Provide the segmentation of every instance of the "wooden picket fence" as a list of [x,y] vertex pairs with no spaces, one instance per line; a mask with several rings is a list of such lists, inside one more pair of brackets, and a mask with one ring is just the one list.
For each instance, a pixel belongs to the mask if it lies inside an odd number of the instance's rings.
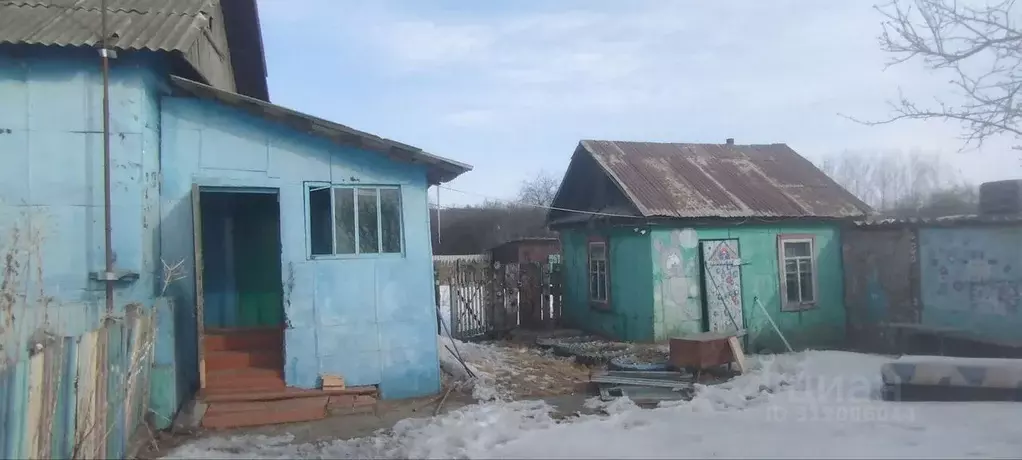
[[440,333],[464,340],[476,338],[500,336],[516,328],[540,329],[557,327],[561,314],[561,278],[558,264],[524,263],[505,263],[493,262],[488,254],[474,255],[434,256],[435,279],[438,310],[438,328]]
[[152,312],[130,306],[124,318],[107,320],[101,327],[77,337],[52,337],[45,343],[40,343],[28,357],[0,367],[0,415],[5,418],[0,426],[0,453],[5,458],[124,458],[130,437],[143,422],[149,399],[149,378],[155,332]]

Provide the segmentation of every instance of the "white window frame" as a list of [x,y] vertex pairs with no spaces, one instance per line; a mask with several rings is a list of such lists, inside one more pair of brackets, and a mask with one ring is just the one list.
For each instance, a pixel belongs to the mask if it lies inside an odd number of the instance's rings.
[[[313,183],[306,183],[305,191],[307,255],[309,259],[377,258],[398,257],[403,257],[405,249],[404,200],[401,185],[373,184],[345,184]],[[328,254],[312,254],[311,225],[312,212],[311,207],[311,192],[329,188],[330,204],[331,241],[332,253]],[[353,204],[355,233],[354,238],[355,253],[336,253],[337,238],[336,211],[336,189],[351,189],[353,194]],[[376,190],[377,246],[378,252],[361,252],[358,209],[359,201],[358,189],[371,189]],[[383,233],[381,201],[381,190],[396,190],[398,194],[398,211],[399,217],[398,224],[400,233],[398,243],[400,249],[396,252],[383,252]]]
[[[817,256],[815,241],[815,237],[810,235],[779,235],[778,240],[778,249],[779,287],[782,311],[801,311],[814,308],[818,305],[819,298]],[[797,261],[808,260],[810,269],[813,298],[809,301],[801,301],[801,278],[798,274],[800,269]],[[799,299],[793,300],[788,298],[786,262],[796,261],[796,275],[799,285]],[[809,243],[809,256],[798,256],[790,257],[786,256],[785,246],[790,243]]]
[[[587,245],[587,284],[588,292],[587,296],[592,303],[599,304],[605,307],[609,302],[609,262],[608,246],[605,241],[589,241]],[[603,287],[603,298],[593,297],[593,290],[592,281],[594,273],[593,258],[593,247],[603,247],[603,257],[594,261],[603,263],[602,277]],[[598,268],[595,272],[597,277],[602,276]],[[599,287],[596,291],[599,292]]]

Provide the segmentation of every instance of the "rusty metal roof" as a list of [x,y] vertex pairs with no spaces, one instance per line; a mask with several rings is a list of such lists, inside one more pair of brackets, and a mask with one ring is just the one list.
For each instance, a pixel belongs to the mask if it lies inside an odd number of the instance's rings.
[[870,208],[785,144],[748,145],[633,142],[582,140],[579,146],[590,154],[644,217],[700,218],[795,217],[853,218],[863,216],[870,212]]
[[424,165],[427,170],[427,179],[431,185],[448,182],[460,175],[471,170],[472,166],[428,153],[416,147],[405,144],[378,136],[251,97],[218,89],[208,85],[171,75],[171,82],[179,92],[195,97],[211,100],[246,111],[256,116],[285,125],[297,130],[324,137],[335,142],[356,147],[383,154],[401,162]]
[[[107,0],[107,27],[112,39],[109,46],[123,50],[186,51],[194,43],[206,24],[217,0]],[[94,46],[100,43],[101,35],[101,0],[0,0],[0,43],[17,43],[62,46]]]

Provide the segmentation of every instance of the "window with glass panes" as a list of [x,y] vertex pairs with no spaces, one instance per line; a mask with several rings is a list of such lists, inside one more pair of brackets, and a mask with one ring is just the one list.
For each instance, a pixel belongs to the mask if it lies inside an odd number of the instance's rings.
[[816,283],[814,239],[803,237],[789,237],[781,236],[780,242],[782,294],[784,303],[782,308],[786,310],[799,310],[814,306],[816,302]]
[[310,186],[308,192],[311,256],[398,254],[402,252],[401,188],[392,186]]

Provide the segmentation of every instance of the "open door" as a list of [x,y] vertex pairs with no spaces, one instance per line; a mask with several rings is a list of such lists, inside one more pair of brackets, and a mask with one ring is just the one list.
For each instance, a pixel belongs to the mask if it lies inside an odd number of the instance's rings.
[[194,260],[195,298],[195,311],[197,334],[198,359],[200,390],[206,388],[205,352],[204,301],[203,278],[203,264],[202,242],[201,195],[198,184],[193,184],[191,193],[192,203]]

